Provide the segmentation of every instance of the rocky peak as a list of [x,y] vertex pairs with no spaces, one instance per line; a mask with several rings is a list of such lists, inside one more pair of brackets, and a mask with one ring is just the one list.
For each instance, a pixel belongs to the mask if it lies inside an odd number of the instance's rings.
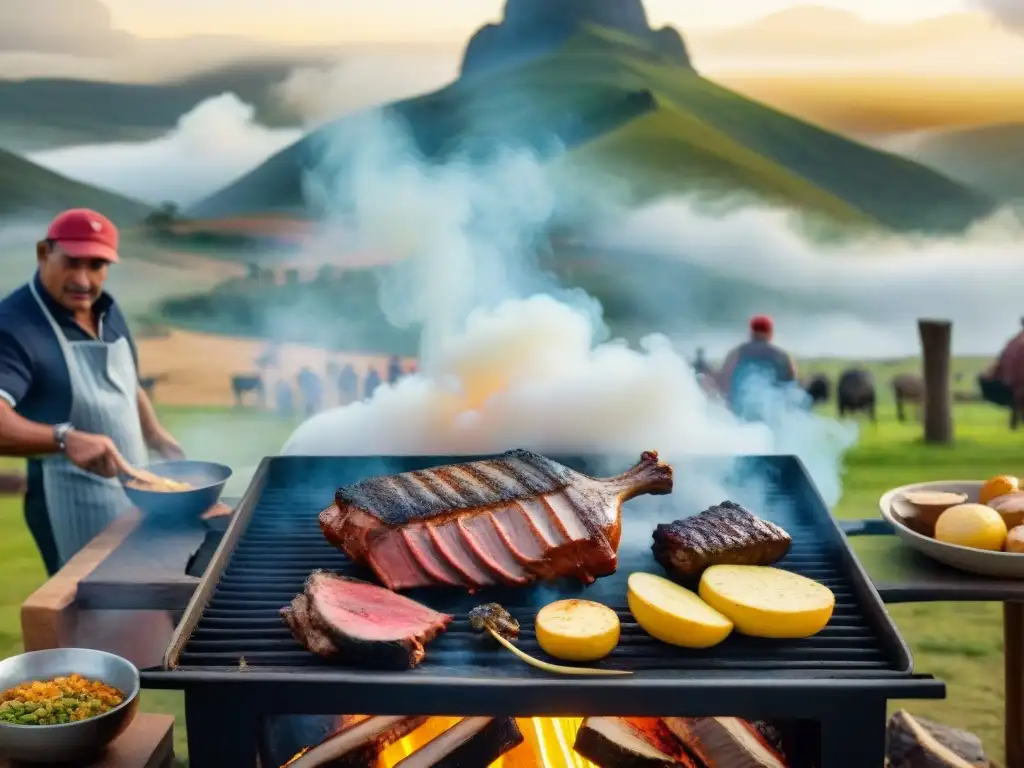
[[469,77],[519,63],[549,52],[563,44],[584,25],[596,25],[620,31],[649,42],[662,56],[680,65],[690,67],[690,61],[682,36],[670,26],[655,31],[650,26],[642,0],[506,0],[503,19],[499,24],[487,24],[475,34],[468,44],[462,66],[462,74]]

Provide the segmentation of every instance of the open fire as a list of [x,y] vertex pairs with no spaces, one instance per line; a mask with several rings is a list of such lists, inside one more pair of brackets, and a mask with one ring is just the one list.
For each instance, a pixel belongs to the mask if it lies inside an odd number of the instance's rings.
[[758,766],[762,768],[810,768],[819,764],[819,742],[806,724],[794,731],[792,725],[751,722],[731,717],[643,717],[541,718],[475,717],[351,716],[343,718],[340,728],[316,746],[299,753],[282,768],[324,768],[329,765],[350,768],[437,768],[454,765],[490,766],[494,768],[600,768],[637,764],[683,768],[710,768],[714,766]]
[[[491,764],[491,768],[534,768],[541,766],[556,768],[598,768],[573,751],[573,746],[582,718],[518,718],[517,722],[524,739],[522,744],[508,752]],[[451,717],[433,717],[408,736],[393,744],[381,753],[376,768],[392,768],[400,761],[414,752],[458,722],[459,718]]]

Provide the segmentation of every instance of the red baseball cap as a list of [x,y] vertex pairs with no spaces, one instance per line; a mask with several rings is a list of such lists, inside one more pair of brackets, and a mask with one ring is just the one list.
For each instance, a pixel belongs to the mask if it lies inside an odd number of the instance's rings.
[[115,264],[119,262],[118,248],[119,244],[119,235],[117,227],[105,216],[89,209],[71,209],[60,214],[51,222],[45,238],[56,242],[69,257],[102,259]]
[[752,317],[749,323],[750,330],[754,333],[769,334],[773,332],[773,321],[768,315],[757,315]]

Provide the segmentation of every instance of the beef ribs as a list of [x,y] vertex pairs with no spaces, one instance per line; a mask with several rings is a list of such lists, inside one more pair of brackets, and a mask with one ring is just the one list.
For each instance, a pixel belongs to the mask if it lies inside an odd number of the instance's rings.
[[380,668],[411,668],[420,662],[425,654],[424,646],[445,629],[452,618],[398,594],[361,580],[341,576],[325,571],[315,571],[307,579],[304,591],[293,599],[290,605],[281,609],[281,615],[297,640],[312,653],[325,659]]
[[673,486],[672,470],[653,452],[644,452],[638,464],[618,477],[599,479],[584,475],[536,453],[515,449],[492,459],[373,478],[337,490],[335,504],[321,512],[320,525],[327,539],[355,561],[369,566],[384,585],[393,590],[430,586],[464,587],[470,591],[495,584],[520,585],[563,577],[575,577],[586,583],[615,571],[621,527],[621,503],[640,494],[669,494]]
[[652,549],[655,558],[670,574],[687,578],[697,577],[709,566],[719,564],[750,565],[769,565],[783,558],[790,551],[791,536],[776,524],[759,518],[740,505],[730,501],[724,501],[694,516],[655,527]]

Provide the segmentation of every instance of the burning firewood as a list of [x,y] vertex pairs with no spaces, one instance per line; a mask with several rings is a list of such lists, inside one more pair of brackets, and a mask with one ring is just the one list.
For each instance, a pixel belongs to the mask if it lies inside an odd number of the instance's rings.
[[901,709],[890,718],[887,728],[887,757],[889,768],[990,768],[991,764],[986,756],[980,739],[969,732],[952,728],[916,717]]
[[381,752],[389,745],[403,738],[428,720],[428,716],[374,716],[346,726],[332,734],[319,744],[300,753],[281,768],[369,768],[374,765]]
[[469,717],[462,720],[396,764],[393,768],[460,768],[464,766],[488,766],[500,757],[523,742],[524,738],[514,718]]
[[726,717],[700,717],[696,718],[665,718],[664,723],[685,747],[687,751],[697,759],[699,765],[716,766],[728,766],[732,768],[788,768],[782,756],[767,743],[752,724],[738,718]]
[[705,768],[690,759],[682,745],[658,718],[588,717],[583,722],[579,730],[573,747],[575,752],[601,768]]

